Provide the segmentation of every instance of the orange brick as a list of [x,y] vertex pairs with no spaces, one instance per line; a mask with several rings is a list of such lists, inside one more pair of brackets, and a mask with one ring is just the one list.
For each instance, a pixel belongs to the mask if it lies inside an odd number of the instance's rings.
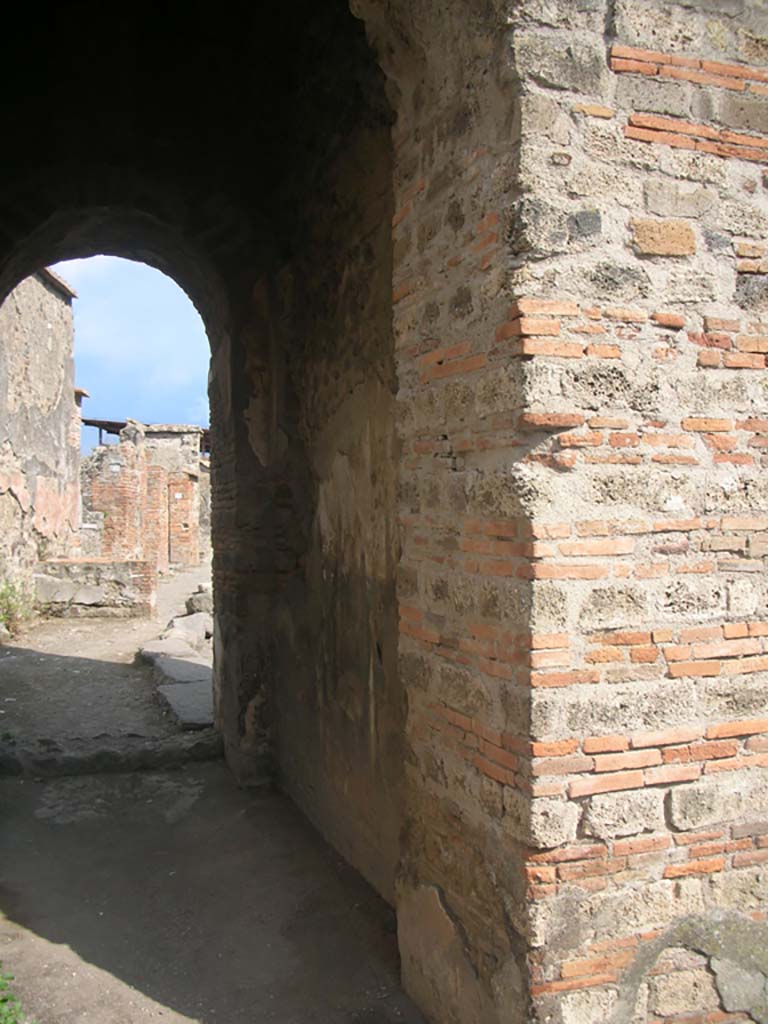
[[668,865],[664,871],[664,877],[669,879],[684,877],[697,874],[709,874],[721,871],[725,865],[725,857],[710,858],[692,861],[685,864],[673,865]]
[[532,314],[544,314],[552,316],[576,316],[579,312],[579,307],[575,302],[568,300],[554,300],[531,298],[522,298],[514,301],[510,308],[510,316],[514,318],[521,315]]
[[666,748],[663,753],[665,763],[700,761],[733,756],[738,752],[738,741],[713,741],[676,747]]
[[735,853],[733,856],[733,867],[741,867],[750,866],[768,861],[768,848],[757,852],[743,853]]
[[768,529],[768,518],[751,516],[729,516],[722,519],[721,524],[721,528],[726,531],[756,530],[760,531]]
[[616,344],[599,344],[595,343],[587,346],[586,351],[587,356],[591,356],[598,358],[617,359],[621,357],[621,349]]
[[579,746],[579,739],[564,740],[548,742],[533,742],[531,745],[531,752],[534,757],[556,757],[566,755],[574,752]]
[[734,657],[759,653],[762,647],[758,639],[735,639],[711,643],[695,643],[692,648],[694,659],[700,659]]
[[725,368],[746,369],[761,369],[765,368],[767,358],[763,355],[753,354],[742,352],[740,353],[725,353],[723,356],[723,364]]
[[652,315],[652,320],[660,326],[673,329],[679,329],[685,327],[685,317],[681,315],[667,312],[657,312]]
[[651,76],[657,75],[659,71],[658,65],[647,62],[615,57],[610,57],[610,69],[618,73],[636,73]]
[[658,836],[654,836],[615,841],[613,845],[613,851],[616,857],[668,849],[672,844],[671,837],[667,834]]
[[[596,429],[612,429],[621,430],[626,428],[629,424],[626,419],[611,417],[597,416],[589,419],[589,427]],[[756,429],[753,427],[749,427],[745,429]],[[768,431],[768,427],[765,429]]]
[[674,765],[664,765],[647,769],[645,773],[645,780],[647,785],[665,785],[698,779],[701,774],[701,766],[697,764],[676,764]]
[[531,673],[530,681],[532,687],[558,687],[586,683],[593,683],[599,681],[599,675],[596,671],[588,670],[575,670],[567,672],[547,672],[535,671]]
[[734,421],[727,419],[700,417],[689,417],[682,420],[682,427],[687,430],[709,432],[729,431],[734,429]]
[[720,366],[722,359],[721,353],[715,350],[703,350],[698,354],[697,361],[698,365],[704,367],[716,367]]
[[611,49],[612,56],[632,59],[654,63],[663,63],[698,68],[701,64],[700,60],[693,58],[685,58],[671,55],[656,51],[631,47],[621,44],[614,44]]
[[592,754],[611,752],[626,751],[629,747],[629,740],[623,735],[615,734],[598,737],[590,737],[584,740],[582,746],[585,753]]
[[566,633],[541,633],[530,636],[530,645],[533,650],[548,649],[561,649],[569,647],[569,635]]
[[626,861],[622,858],[612,860],[597,860],[570,863],[558,867],[558,877],[564,881],[575,880],[582,880],[619,872],[626,867]]
[[519,425],[522,429],[535,430],[560,429],[581,426],[584,422],[584,416],[579,413],[524,413],[519,420]]
[[571,798],[576,798],[601,793],[641,788],[644,784],[643,771],[626,771],[584,779],[576,780],[570,783],[568,791]]
[[653,747],[685,743],[701,738],[704,730],[695,726],[682,726],[663,730],[652,731],[636,734],[631,737],[631,744],[633,748]]
[[630,432],[615,432],[610,434],[609,442],[612,447],[632,447],[637,446],[640,442],[640,438],[638,434]]
[[630,650],[630,658],[633,663],[652,663],[657,660],[659,653],[658,647],[652,646],[647,646],[645,647],[637,647]]
[[663,653],[667,661],[681,661],[690,660],[692,648],[690,645],[671,645],[664,648]]
[[696,141],[679,132],[660,131],[643,128],[628,124],[624,130],[625,137],[633,140],[663,144],[678,148],[693,150],[697,148]]
[[585,433],[568,433],[564,434],[559,437],[559,444],[563,447],[581,447],[598,446],[602,444],[603,438],[601,432],[590,431]]
[[725,623],[723,627],[724,636],[728,639],[742,638],[749,635],[749,628],[747,623]]
[[469,343],[465,342],[456,345],[443,347],[432,350],[419,358],[420,365],[428,365],[456,358],[467,353],[470,348]]
[[568,556],[604,556],[631,554],[634,550],[636,541],[626,538],[585,541],[568,541],[560,544],[559,549],[562,554]]
[[624,661],[625,653],[623,649],[619,647],[609,646],[604,646],[592,651],[586,655],[584,660],[590,663],[607,663]]
[[606,973],[607,974],[594,975],[584,978],[577,978],[554,981],[532,985],[530,991],[534,998],[542,995],[567,991],[571,991],[608,984],[615,982],[618,976],[616,972]]
[[587,116],[595,117],[603,119],[611,119],[614,115],[614,111],[610,108],[601,105],[589,103],[575,103],[572,108],[574,112],[583,114]]
[[637,750],[621,753],[599,755],[594,758],[595,772],[609,772],[627,769],[640,768],[662,764],[661,753],[655,749]]
[[585,845],[574,845],[532,854],[527,858],[530,863],[558,863],[596,858],[607,858],[608,851],[607,846],[601,842]]
[[672,663],[668,665],[668,674],[674,678],[690,676],[715,676],[721,674],[722,666],[719,661],[685,661],[683,662]]
[[526,865],[525,870],[528,881],[543,882],[554,882],[556,879],[556,868],[552,866],[542,865]]
[[756,718],[758,719],[740,720],[708,727],[706,731],[706,735],[708,739],[728,738],[731,737],[744,736],[766,732],[768,732],[768,718]]
[[651,633],[648,631],[614,631],[602,635],[605,639],[614,644],[630,646],[641,646],[648,645],[651,641]]
[[683,834],[674,834],[674,840],[677,845],[684,845],[688,846],[708,840],[713,840],[723,838],[726,833],[721,829],[716,830],[700,831]]

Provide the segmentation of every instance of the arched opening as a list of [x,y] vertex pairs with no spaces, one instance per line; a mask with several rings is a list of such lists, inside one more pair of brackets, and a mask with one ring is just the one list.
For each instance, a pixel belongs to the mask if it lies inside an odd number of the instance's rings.
[[[402,820],[403,742],[406,706],[397,668],[395,371],[391,313],[392,111],[363,25],[341,0],[288,10],[211,12],[201,4],[177,17],[146,4],[122,19],[119,34],[99,6],[86,1],[65,17],[51,10],[35,46],[48,68],[42,98],[25,94],[5,111],[19,142],[16,159],[0,177],[0,291],[4,295],[38,266],[101,254],[139,260],[164,272],[186,291],[204,320],[211,345],[212,530],[214,554],[216,715],[231,766],[243,784],[280,783],[335,847],[388,899],[393,902]],[[11,74],[20,75],[29,27],[21,11],[8,29],[21,48]],[[77,118],[52,112],[53,92],[62,87],[77,96]],[[38,144],[43,122],[51,130],[46,148]]]

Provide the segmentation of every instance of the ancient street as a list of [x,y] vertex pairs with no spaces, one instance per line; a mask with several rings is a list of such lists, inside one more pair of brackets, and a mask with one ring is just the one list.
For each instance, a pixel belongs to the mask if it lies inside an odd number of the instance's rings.
[[[0,960],[16,973],[15,989],[31,1019],[43,1024],[132,1024],[152,1020],[178,1024],[242,1024],[265,1021],[277,1024],[416,1023],[423,1020],[399,988],[394,914],[360,877],[335,854],[284,796],[270,791],[251,793],[238,789],[222,759],[208,746],[207,760],[191,762],[178,726],[156,698],[150,666],[134,666],[132,652],[156,634],[201,574],[187,571],[160,587],[160,611],[154,620],[106,621],[97,619],[43,622],[33,627],[0,654],[0,731],[6,752],[13,744],[49,754],[40,764],[50,777],[0,775]],[[120,771],[120,758],[130,766],[147,762],[160,749],[173,766],[157,771]],[[109,771],[84,775],[100,752]]]

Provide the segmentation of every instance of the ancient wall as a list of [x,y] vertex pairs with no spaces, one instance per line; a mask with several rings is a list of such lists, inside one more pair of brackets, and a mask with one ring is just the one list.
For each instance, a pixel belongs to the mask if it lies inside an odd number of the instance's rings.
[[35,594],[48,615],[78,618],[94,617],[127,618],[151,615],[155,611],[156,601],[157,569],[153,562],[127,559],[120,560],[71,558],[67,559],[50,559],[38,565],[34,575]]
[[[4,106],[11,157],[0,178],[0,282],[15,282],[32,260],[107,251],[149,259],[183,283],[203,311],[211,340],[216,709],[230,764],[243,783],[282,783],[337,847],[397,904],[404,983],[439,1024],[659,1024],[765,1020],[766,789],[765,418],[767,31],[749,0],[498,0],[354,0],[355,23],[341,0],[271,9],[188,10],[182,47],[176,19],[155,10],[149,41],[141,2],[114,33],[109,13],[89,7],[87,60],[58,61],[60,33],[16,31],[1,74],[24,76],[28,37],[46,58],[48,102]],[[86,73],[103,84],[76,118],[38,125],[61,111],[51,97]],[[122,63],[145,69],[127,94],[108,71]]]
[[175,425],[145,425],[130,421],[121,433],[119,443],[99,446],[82,461],[83,551],[86,555],[111,559],[145,559],[153,564],[160,573],[172,566],[194,566],[200,563],[199,516],[200,428]]
[[540,1019],[584,1020],[765,1020],[765,956],[748,953],[746,940],[768,949],[765,921],[768,766],[765,537],[768,504],[765,465],[767,275],[762,261],[768,229],[764,166],[768,161],[768,40],[749,4],[680,5],[619,0],[610,7],[556,12],[531,3],[515,35],[516,62],[524,81],[521,187],[526,194],[516,209],[516,301],[498,332],[511,357],[527,363],[525,427],[532,450],[527,476],[534,538],[531,630],[541,651],[532,655],[530,762],[532,821],[549,821],[528,861],[532,992]]
[[79,415],[74,394],[72,291],[47,270],[21,281],[0,308],[0,528],[3,538],[0,554],[0,575],[29,582],[34,564],[43,557],[67,555],[76,547],[79,513]]
[[312,30],[323,43],[305,69],[307,93],[298,96],[302,105],[318,94],[325,96],[322,110],[312,118],[301,105],[289,112],[297,151],[311,154],[311,160],[297,160],[286,188],[290,257],[257,285],[250,372],[252,393],[247,416],[252,443],[263,467],[259,471],[276,482],[271,496],[274,590],[265,609],[266,634],[261,657],[268,673],[280,783],[342,853],[387,897],[393,900],[402,816],[404,696],[398,675],[395,576],[398,554],[395,514],[397,449],[394,426],[396,389],[391,318],[392,115],[384,94],[384,78],[366,41],[363,26],[340,6],[312,17]]

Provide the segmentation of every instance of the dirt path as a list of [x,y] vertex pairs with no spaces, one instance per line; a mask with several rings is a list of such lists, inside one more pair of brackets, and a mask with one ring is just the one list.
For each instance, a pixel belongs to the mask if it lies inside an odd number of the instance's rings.
[[[222,760],[182,764],[159,771],[120,771],[133,764],[130,744],[155,753],[178,741],[179,732],[154,697],[148,670],[132,665],[135,649],[159,633],[199,581],[176,578],[164,592],[155,622],[64,621],[41,623],[0,652],[0,706],[7,744],[24,749],[47,744],[59,777],[8,776],[0,757],[0,962],[16,976],[15,988],[34,1024],[262,1024],[423,1024],[423,1019],[399,988],[394,919],[391,909],[327,846],[286,799],[276,793],[238,791]],[[88,772],[87,752],[91,747],[107,758],[110,773]]]
[[156,696],[150,667],[133,663],[138,647],[157,636],[175,614],[183,611],[185,598],[210,577],[206,569],[200,568],[181,573],[160,584],[157,611],[153,619],[51,619],[34,623],[12,642],[0,647],[0,775],[24,772],[43,775],[156,766],[186,758],[193,751],[204,752],[212,748],[211,737],[184,737]]

